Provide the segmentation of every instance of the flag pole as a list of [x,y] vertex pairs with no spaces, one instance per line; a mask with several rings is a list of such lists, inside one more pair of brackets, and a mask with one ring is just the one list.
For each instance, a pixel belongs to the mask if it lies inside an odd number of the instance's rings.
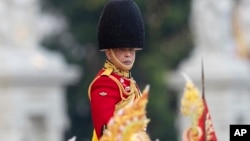
[[205,83],[204,70],[203,62],[203,58],[202,57],[201,64],[201,73],[202,87],[202,99],[205,98]]
[[204,75],[204,71],[203,58],[202,59],[202,63],[201,61],[202,65],[202,99],[206,98],[205,97],[205,85],[204,78],[205,80]]
[[[202,57],[202,62],[201,63],[202,67],[201,70],[202,68],[201,72],[202,71],[201,73],[202,77],[201,75],[202,79],[202,98],[203,104],[206,104],[205,103],[205,85],[204,70],[203,59]],[[206,136],[207,138],[206,133],[206,114],[204,114],[205,112],[205,105],[204,105],[203,109],[203,120],[204,118],[203,125],[204,123],[203,130],[204,137],[203,141],[207,141]]]

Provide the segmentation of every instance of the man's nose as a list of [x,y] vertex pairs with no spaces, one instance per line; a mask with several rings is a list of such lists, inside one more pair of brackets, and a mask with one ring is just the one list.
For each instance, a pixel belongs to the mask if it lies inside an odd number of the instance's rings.
[[126,57],[130,57],[131,56],[131,52],[128,50],[125,52],[126,56]]

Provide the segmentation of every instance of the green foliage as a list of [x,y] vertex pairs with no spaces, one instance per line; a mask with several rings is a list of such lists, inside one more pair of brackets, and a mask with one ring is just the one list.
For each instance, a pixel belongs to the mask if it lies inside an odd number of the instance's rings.
[[[143,51],[138,51],[136,62],[134,67],[132,73],[137,82],[142,89],[147,84],[151,85],[148,108],[148,116],[151,120],[149,125],[148,131],[154,141],[157,138],[163,141],[172,141],[177,140],[175,123],[177,110],[176,99],[176,93],[171,90],[166,84],[166,74],[170,71],[176,69],[181,61],[188,56],[192,48],[192,41],[188,27],[189,9],[190,0],[135,0],[142,11],[144,18],[146,30],[146,44]],[[91,118],[87,93],[88,87],[95,74],[103,66],[104,55],[97,50],[97,45],[96,36],[98,20],[102,9],[107,0],[42,0],[43,5],[42,10],[60,13],[64,15],[70,27],[67,32],[47,38],[43,42],[44,46],[49,49],[61,52],[69,63],[73,63],[82,67],[84,74],[79,83],[73,86],[67,88],[68,111],[71,122],[71,128],[65,134],[66,138],[76,135],[78,140],[87,141],[91,139],[92,133],[92,129]],[[61,42],[65,41],[66,37],[66,44]]]

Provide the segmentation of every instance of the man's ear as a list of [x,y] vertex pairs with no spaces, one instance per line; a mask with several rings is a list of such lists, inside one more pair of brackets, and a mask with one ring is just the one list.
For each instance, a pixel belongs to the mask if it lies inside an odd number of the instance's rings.
[[111,54],[110,49],[107,49],[105,53],[108,60],[111,60]]

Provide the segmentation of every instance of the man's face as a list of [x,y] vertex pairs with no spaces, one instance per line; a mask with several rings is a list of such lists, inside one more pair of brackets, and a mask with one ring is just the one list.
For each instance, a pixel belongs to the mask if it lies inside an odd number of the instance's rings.
[[[116,63],[115,59],[114,61],[115,58],[123,65],[127,66],[131,66],[131,68],[135,60],[136,49],[132,48],[114,48],[116,49],[108,50],[107,49],[106,55],[108,58],[112,63]],[[114,56],[115,57],[114,59],[111,54],[112,51]]]
[[129,66],[133,64],[135,60],[135,53],[136,55],[135,51],[137,51],[133,48],[116,48],[114,49],[113,50],[114,54],[120,62],[124,65]]

